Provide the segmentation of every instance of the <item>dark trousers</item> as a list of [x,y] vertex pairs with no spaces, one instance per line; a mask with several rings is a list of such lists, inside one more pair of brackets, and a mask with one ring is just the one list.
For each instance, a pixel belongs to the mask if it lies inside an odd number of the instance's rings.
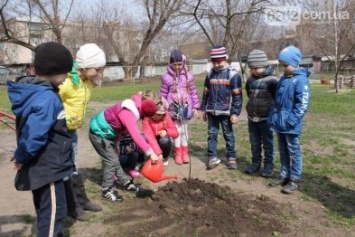
[[225,115],[217,116],[207,113],[208,119],[208,138],[207,140],[208,144],[208,148],[207,152],[209,158],[216,157],[217,157],[217,149],[218,135],[220,124],[221,126],[223,131],[223,135],[226,143],[226,152],[227,150],[226,158],[229,159],[235,159],[238,157],[237,156],[235,148],[235,139],[234,134],[233,127],[230,121],[230,116],[223,116]]
[[169,157],[171,151],[172,143],[171,138],[168,136],[164,136],[166,137],[157,137],[157,140],[160,147],[162,151],[163,158],[166,159]]
[[260,166],[262,161],[262,147],[264,150],[264,166],[269,165],[273,166],[274,164],[274,152],[273,133],[268,126],[266,120],[259,122],[253,122],[249,120],[248,122],[249,138],[251,146],[252,158],[252,162],[257,165]]
[[135,169],[136,165],[137,165],[138,159],[140,155],[140,153],[136,151],[134,151],[129,154],[120,154],[119,159],[120,163],[122,167],[122,168],[126,170],[126,169],[130,170]]
[[66,199],[64,185],[63,180],[59,180],[48,184],[36,190],[32,190],[34,206],[35,206],[37,217],[37,237],[58,237],[63,236],[63,229],[67,212]]

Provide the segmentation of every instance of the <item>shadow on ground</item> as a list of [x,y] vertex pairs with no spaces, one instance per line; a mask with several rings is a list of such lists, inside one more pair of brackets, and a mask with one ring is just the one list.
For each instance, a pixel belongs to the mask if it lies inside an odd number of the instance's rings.
[[319,201],[325,208],[346,218],[351,218],[355,217],[355,191],[342,186],[332,181],[329,177],[325,176],[321,176],[308,173],[304,173],[300,191],[309,196]]
[[[9,216],[5,215],[4,216],[0,216],[0,236],[5,237],[26,236],[30,232],[32,234],[31,235],[35,236],[36,232],[36,217],[26,214],[24,215],[13,215]],[[8,230],[7,229],[6,225],[11,225],[14,227]],[[32,229],[28,232],[28,227]],[[18,229],[16,225],[16,224],[19,224]],[[23,225],[25,224],[26,226]]]

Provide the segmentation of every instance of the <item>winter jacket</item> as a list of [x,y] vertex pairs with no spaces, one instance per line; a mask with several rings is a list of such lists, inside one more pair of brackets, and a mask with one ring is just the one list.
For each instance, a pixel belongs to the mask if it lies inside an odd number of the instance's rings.
[[246,108],[248,115],[249,120],[256,122],[267,120],[270,110],[274,103],[276,89],[278,81],[277,77],[273,73],[273,67],[268,66],[264,74],[257,78],[252,76],[247,80],[246,85],[246,89],[247,95],[249,99]]
[[71,74],[68,74],[68,78],[65,81],[59,88],[59,93],[62,99],[66,113],[66,117],[67,125],[69,130],[75,130],[81,127],[83,123],[85,118],[86,110],[91,94],[91,90],[93,86],[91,82],[88,80],[83,81],[79,79],[78,85],[74,85]]
[[[120,152],[119,153],[120,155],[124,154],[126,155],[130,154],[130,152],[138,152],[139,154],[143,154],[142,150],[135,144],[131,136],[127,133],[127,134],[122,135],[120,139],[118,144],[117,145],[119,149]],[[127,147],[131,148],[129,154],[127,151]]]
[[160,131],[165,130],[167,131],[167,136],[172,137],[170,138],[176,139],[179,135],[179,134],[176,127],[169,114],[167,113],[166,113],[164,118],[163,119],[159,121],[155,121],[153,118],[149,117],[144,118],[143,121],[142,128],[145,136],[149,144],[152,148],[155,154],[159,155],[163,153],[159,145],[157,140],[158,134]]
[[22,168],[17,173],[15,180],[15,186],[17,190],[35,190],[49,183],[54,182],[72,174],[74,166],[71,157],[71,138],[66,125],[64,108],[61,101],[57,90],[50,85],[47,81],[31,76],[19,78],[16,82],[7,81],[9,98],[12,104],[12,110],[16,117],[17,141],[17,148],[14,155],[16,161],[22,164]]
[[276,93],[276,97],[274,106],[271,110],[268,119],[268,123],[272,130],[279,133],[291,134],[300,135],[302,130],[303,121],[303,117],[307,111],[309,106],[310,94],[310,88],[308,77],[310,74],[309,70],[303,68],[299,68],[292,72],[292,74],[288,76],[285,75],[281,77],[277,87]]
[[242,86],[241,79],[238,73],[232,68],[227,64],[222,70],[218,72],[212,68],[210,72],[206,77],[204,85],[204,90],[202,103],[201,110],[205,112],[210,113],[216,116],[223,115],[239,115],[241,111],[242,107]]
[[128,99],[118,103],[111,107],[99,113],[91,118],[90,123],[90,129],[92,133],[102,138],[110,140],[119,140],[121,133],[127,131],[132,137],[134,141],[143,151],[148,156],[153,152],[149,145],[144,139],[141,135],[137,123],[140,119],[141,95],[139,93],[131,97],[133,99]]
[[[161,87],[160,92],[161,96],[165,98],[168,102],[170,106],[174,101],[176,102],[181,102],[186,104],[184,114],[185,114],[184,119],[190,119],[193,115],[193,109],[200,109],[200,103],[196,86],[195,85],[194,78],[192,74],[188,72],[188,71],[185,65],[181,72],[177,73],[176,74],[169,64],[167,67],[167,73],[162,76],[161,81]],[[174,85],[176,82],[176,91],[174,91]]]

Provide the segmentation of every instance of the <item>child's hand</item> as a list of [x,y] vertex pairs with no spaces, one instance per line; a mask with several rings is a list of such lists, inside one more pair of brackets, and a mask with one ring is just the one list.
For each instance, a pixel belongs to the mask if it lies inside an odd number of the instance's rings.
[[207,121],[207,113],[205,111],[203,114],[203,120],[206,121]]
[[232,123],[233,124],[237,124],[238,122],[238,116],[234,114],[230,117],[231,124]]
[[14,170],[17,170],[15,171],[21,170],[22,166],[22,164],[17,162],[15,159],[15,157],[13,157],[9,160],[14,163]]
[[162,130],[158,132],[158,134],[160,137],[164,137],[167,136],[167,131],[166,130]]
[[125,150],[127,154],[131,154],[133,151],[133,149],[131,145],[127,145],[125,148]]
[[154,153],[153,152],[150,156],[150,158],[152,161],[152,163],[156,163],[160,160],[162,160],[158,157],[160,156],[158,156]]

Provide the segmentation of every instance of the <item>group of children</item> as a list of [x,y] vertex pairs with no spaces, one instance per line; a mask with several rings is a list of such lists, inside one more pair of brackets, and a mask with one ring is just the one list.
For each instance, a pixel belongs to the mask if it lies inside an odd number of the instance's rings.
[[[104,52],[95,44],[87,44],[79,48],[74,61],[70,51],[59,43],[49,42],[36,46],[34,62],[35,75],[29,75],[18,78],[15,82],[8,81],[8,91],[13,111],[16,116],[17,138],[17,147],[13,159],[16,171],[15,186],[17,190],[31,190],[37,215],[37,224],[38,236],[61,236],[66,215],[79,220],[89,219],[85,211],[100,211],[102,207],[90,201],[86,194],[83,180],[76,166],[78,161],[77,149],[78,137],[76,131],[82,126],[91,91],[98,79],[102,78],[106,60]],[[141,188],[133,182],[139,175],[139,166],[145,162],[162,162],[168,166],[168,158],[174,145],[174,160],[177,165],[190,163],[188,147],[188,121],[202,111],[204,120],[208,122],[207,169],[213,169],[221,163],[217,153],[218,132],[221,125],[226,143],[227,168],[237,170],[237,158],[233,125],[237,124],[242,110],[242,80],[238,73],[227,63],[228,55],[225,47],[218,45],[211,50],[210,55],[213,67],[205,78],[202,100],[200,104],[194,78],[187,68],[185,55],[178,49],[172,51],[166,74],[162,77],[160,94],[150,90],[138,93],[94,115],[90,120],[89,140],[102,159],[102,197],[114,202],[121,202],[122,198],[114,187],[117,181],[125,190],[136,192]],[[308,77],[309,71],[299,67],[302,55],[298,48],[290,46],[279,53],[279,61],[285,74],[279,79],[273,74],[273,68],[269,66],[266,54],[260,50],[253,50],[248,57],[248,63],[252,76],[246,81],[248,125],[253,163],[244,171],[250,175],[260,171],[263,162],[262,176],[271,177],[274,170],[274,153],[273,132],[277,133],[281,163],[279,178],[271,180],[270,186],[283,185],[282,192],[291,193],[299,188],[302,171],[302,157],[299,141],[302,128],[302,119],[308,108],[310,95]],[[143,135],[138,128],[138,120],[142,120]],[[264,148],[264,161],[261,156]]]

